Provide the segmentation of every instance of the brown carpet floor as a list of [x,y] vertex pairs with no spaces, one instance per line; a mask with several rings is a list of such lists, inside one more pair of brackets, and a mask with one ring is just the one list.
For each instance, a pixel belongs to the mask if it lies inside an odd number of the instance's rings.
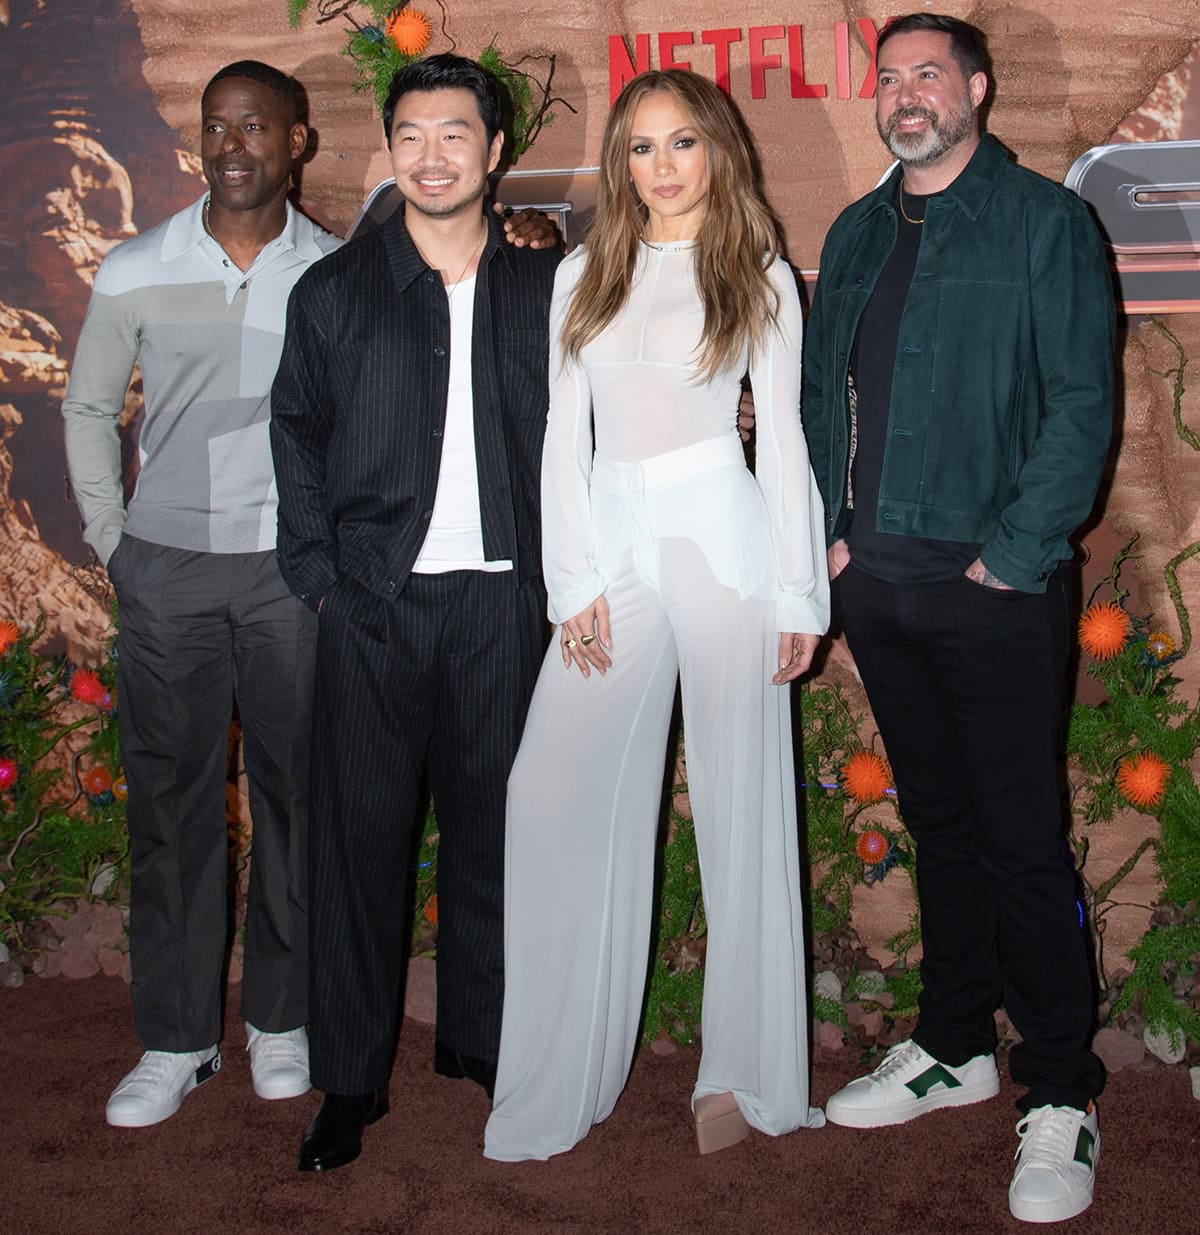
[[[256,1233],[729,1232],[791,1231],[838,1235],[1029,1232],[1006,1211],[1016,1091],[1007,1081],[998,1100],[961,1110],[935,1113],[907,1126],[864,1133],[830,1127],[774,1140],[757,1134],[732,1149],[701,1159],[695,1150],[687,1104],[698,1056],[688,1049],[663,1058],[642,1051],[616,1113],[571,1153],[543,1164],[497,1165],[480,1156],[488,1100],[473,1083],[440,1078],[431,1073],[432,1029],[406,1022],[391,1086],[392,1113],[368,1130],[362,1159],[328,1176],[301,1175],[294,1167],[299,1138],[318,1097],[268,1103],[253,1097],[241,1025],[229,1017],[222,1073],[187,1098],[178,1116],[149,1130],[111,1130],[102,1122],[106,1094],[137,1057],[125,985],[115,978],[86,981],[36,980],[0,995],[0,1228],[7,1235],[138,1235],[163,1232]],[[1072,1233],[1198,1233],[1196,1175],[1200,1160],[1200,1105],[1191,1098],[1186,1071],[1158,1069],[1113,1076],[1102,1106],[1102,1154],[1094,1207],[1068,1227]],[[849,1051],[817,1055],[813,1097],[819,1102],[857,1072],[858,1060]]]

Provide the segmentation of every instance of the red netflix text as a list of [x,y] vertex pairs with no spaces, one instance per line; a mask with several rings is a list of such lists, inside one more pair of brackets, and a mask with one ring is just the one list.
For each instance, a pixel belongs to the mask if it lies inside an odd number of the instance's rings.
[[[769,74],[785,70],[792,99],[822,99],[828,95],[829,83],[807,80],[805,65],[805,28],[800,24],[722,28],[702,30],[698,37],[691,32],[666,32],[635,35],[632,54],[623,35],[609,36],[610,104],[626,83],[639,73],[649,69],[692,68],[702,73],[711,63],[713,80],[728,94],[731,90],[731,63],[748,57],[751,98],[766,98]],[[875,54],[879,31],[874,21],[861,18],[854,23],[871,62],[859,83],[852,78],[850,21],[833,22],[832,44],[835,98],[874,98],[876,83]],[[657,48],[657,67],[651,63],[652,44]],[[825,36],[819,36],[824,44],[822,52],[829,51]],[[691,61],[697,49],[699,64]]]

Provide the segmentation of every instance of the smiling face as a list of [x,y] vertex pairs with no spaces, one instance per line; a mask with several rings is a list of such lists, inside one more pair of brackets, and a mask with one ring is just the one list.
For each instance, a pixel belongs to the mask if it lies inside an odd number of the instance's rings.
[[294,162],[303,154],[307,140],[307,128],[297,121],[289,103],[266,84],[231,76],[214,83],[203,98],[201,152],[203,171],[211,191],[212,207],[235,212],[259,210],[279,204],[288,194]]
[[490,142],[473,91],[457,87],[426,91],[415,90],[401,96],[396,104],[389,141],[391,160],[397,186],[409,205],[431,218],[448,218],[466,211],[477,211],[486,190],[487,176],[498,164],[503,146],[503,135],[498,132]]
[[657,90],[643,97],[634,111],[630,131],[628,161],[629,174],[635,191],[648,210],[647,238],[666,241],[692,239],[698,234],[707,202],[709,176],[706,144],[691,117],[672,93],[666,90]]
[[955,156],[956,148],[978,140],[977,109],[986,94],[987,78],[982,72],[967,77],[953,55],[950,35],[938,31],[918,31],[896,35],[885,42],[878,55],[877,130],[894,157],[907,167],[926,168]]

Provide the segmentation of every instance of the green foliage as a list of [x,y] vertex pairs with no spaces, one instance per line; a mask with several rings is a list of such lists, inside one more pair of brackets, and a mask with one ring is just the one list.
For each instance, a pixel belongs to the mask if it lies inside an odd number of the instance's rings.
[[350,31],[344,51],[355,62],[357,77],[354,88],[359,91],[371,90],[376,111],[382,113],[394,75],[418,58],[401,52],[390,42],[381,42],[360,31]]
[[699,938],[707,930],[700,890],[699,863],[693,822],[676,808],[674,796],[687,792],[687,783],[680,781],[674,785],[668,814],[669,822],[663,857],[663,875],[661,889],[661,915],[660,944],[666,945],[684,934]]
[[1184,764],[1174,767],[1159,814],[1160,835],[1156,858],[1166,900],[1181,905],[1200,901],[1200,798],[1193,775]]
[[886,978],[879,972],[861,973],[855,972],[851,977],[847,987],[847,994],[852,999],[872,999],[885,991],[887,987]]
[[551,123],[555,115],[553,111],[541,109],[541,100],[536,98],[530,76],[504,61],[493,42],[478,56],[478,62],[496,76],[506,88],[512,101],[512,144],[510,155],[514,162],[530,148],[540,126]]
[[1177,1046],[1180,1034],[1194,1043],[1200,1043],[1200,1014],[1188,1004],[1177,1000],[1171,986],[1171,978],[1178,973],[1194,974],[1200,949],[1200,925],[1153,927],[1130,953],[1136,968],[1126,981],[1113,1011],[1116,1016],[1139,1002],[1142,1015],[1151,1031],[1168,1032]]
[[699,968],[683,971],[672,972],[666,961],[658,955],[653,964],[643,1026],[643,1040],[649,1042],[665,1035],[680,1044],[689,1045],[698,1038],[701,1019],[703,988],[703,970]]
[[843,1002],[818,994],[813,990],[812,999],[813,1019],[827,1021],[839,1025],[843,1028],[849,1028],[849,1023]]
[[915,965],[907,968],[895,970],[887,979],[887,988],[894,1001],[891,1015],[895,1017],[917,1015],[918,1000],[923,987],[919,968]]
[[[859,733],[863,718],[852,714],[840,686],[810,683],[800,686],[803,729],[804,824],[808,843],[808,856],[814,879],[811,926],[814,933],[829,933],[850,918],[852,889],[864,879],[864,865],[855,851],[856,823],[863,808],[854,804],[839,785],[839,771],[851,754],[863,748]],[[894,862],[911,867],[912,843],[902,829],[894,799],[887,800],[899,826],[890,829],[873,822],[871,827],[882,832],[894,846]]]
[[[0,759],[16,773],[9,788],[0,791],[0,933],[19,946],[21,929],[48,914],[58,901],[92,896],[97,874],[107,865],[118,874],[127,852],[124,800],[110,790],[89,794],[81,777],[94,766],[102,767],[117,781],[120,773],[115,720],[111,707],[73,703],[68,686],[72,670],[60,657],[44,657],[35,650],[45,631],[41,616],[32,631],[24,632],[0,656]],[[116,668],[110,656],[99,672],[101,686],[113,696]],[[65,753],[64,742],[76,730],[91,730],[87,740],[72,757]],[[64,720],[71,708],[84,710],[75,720]],[[108,895],[115,895],[119,879],[108,880]]]
[[909,952],[920,943],[921,935],[921,927],[919,911],[914,910],[907,926],[886,940],[885,947],[900,959],[906,959]]
[[[396,0],[358,0],[358,6],[369,11],[370,19],[358,22],[349,11],[344,12],[346,44],[342,51],[354,61],[357,78],[354,89],[371,92],[377,111],[383,110],[394,75],[426,53],[414,56],[400,51],[384,32],[387,18],[396,6]],[[478,63],[496,76],[508,91],[512,105],[512,130],[509,156],[514,162],[529,149],[543,125],[551,123],[555,115],[550,109],[549,85],[543,88],[518,66],[505,61],[493,41],[477,57]],[[309,6],[309,0],[287,0],[288,25],[296,27]],[[553,57],[549,57],[549,76],[553,76]]]
[[[1129,640],[1113,658],[1091,664],[1086,672],[1103,683],[1107,697],[1098,705],[1077,704],[1072,711],[1067,743],[1068,753],[1076,757],[1082,774],[1073,785],[1073,838],[1096,937],[1102,939],[1104,915],[1115,905],[1114,892],[1148,847],[1154,850],[1164,904],[1189,907],[1183,912],[1195,919],[1200,897],[1200,796],[1190,766],[1200,745],[1200,708],[1178,698],[1179,681],[1170,670],[1181,655],[1161,632],[1151,631],[1149,617],[1133,617]],[[1144,841],[1115,873],[1097,887],[1088,883],[1086,865],[1088,837],[1080,828],[1110,822],[1118,811],[1129,805],[1117,784],[1122,763],[1137,753],[1157,756],[1171,769],[1164,793],[1155,804],[1132,804],[1159,821],[1158,837]],[[1134,976],[1126,983],[1117,1010],[1124,1010],[1137,995],[1149,1025],[1200,1040],[1200,1021],[1192,1007],[1178,1001],[1159,969],[1169,960],[1180,960],[1169,950],[1186,936],[1172,933],[1176,928],[1153,928],[1130,954],[1136,963]],[[1136,536],[1118,552],[1106,582],[1112,586],[1112,602],[1123,606],[1128,594],[1118,586],[1121,564],[1130,557]]]

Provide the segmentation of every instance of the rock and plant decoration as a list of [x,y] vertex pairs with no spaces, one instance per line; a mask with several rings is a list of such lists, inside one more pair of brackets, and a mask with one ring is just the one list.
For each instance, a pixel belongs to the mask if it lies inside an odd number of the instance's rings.
[[[354,61],[358,78],[356,89],[371,90],[377,109],[382,110],[394,74],[427,53],[434,35],[434,23],[427,14],[410,6],[406,0],[316,0],[317,24],[344,19],[347,39],[344,51]],[[505,86],[512,101],[512,143],[507,155],[514,162],[532,146],[543,126],[553,122],[555,103],[576,110],[551,92],[557,59],[552,55],[527,55],[514,62],[506,61],[493,40],[476,57],[479,64],[494,74]],[[448,13],[442,0],[434,0],[440,12],[439,32],[446,44],[445,50],[454,51],[458,45],[448,29]],[[287,0],[289,25],[295,26],[310,7],[310,0]],[[540,80],[525,65],[543,62],[546,79]]]
[[[1072,785],[1075,850],[1092,922],[1102,986],[1098,1042],[1105,1036],[1122,1059],[1132,1058],[1118,1031],[1141,1031],[1142,1046],[1166,1062],[1200,1061],[1200,796],[1193,771],[1200,739],[1200,701],[1183,701],[1171,666],[1188,652],[1192,642],[1191,620],[1179,580],[1179,567],[1200,555],[1200,540],[1185,546],[1163,566],[1164,580],[1178,626],[1179,642],[1160,624],[1127,611],[1128,591],[1120,586],[1120,567],[1134,554],[1136,535],[1117,553],[1107,578],[1096,587],[1079,622],[1080,647],[1093,660],[1087,672],[1104,684],[1107,698],[1097,706],[1075,705],[1067,744],[1083,775]],[[1133,971],[1111,970],[1104,949],[1104,921],[1116,889],[1148,849],[1152,848],[1161,890],[1147,932],[1129,954]],[[1079,826],[1106,823],[1118,808],[1127,805],[1157,819],[1158,836],[1147,838],[1107,880],[1095,886],[1086,878],[1087,841]],[[1200,435],[1185,422],[1183,405],[1188,358],[1179,337],[1162,321],[1152,317],[1151,324],[1175,351],[1176,363],[1158,374],[1170,384],[1175,432],[1185,446],[1200,452]]]
[[5,944],[23,952],[36,951],[39,943],[31,934],[39,924],[71,915],[79,902],[114,901],[123,890],[127,846],[124,779],[120,767],[116,720],[115,663],[111,639],[104,663],[94,671],[36,651],[46,631],[43,616],[32,629],[23,631],[13,621],[0,621],[0,936]]
[[[1112,596],[1088,605],[1079,622],[1080,645],[1092,661],[1086,672],[1103,683],[1107,698],[1097,706],[1076,704],[1072,715],[1067,748],[1080,772],[1073,784],[1074,844],[1099,954],[1099,971],[1106,988],[1111,984],[1104,949],[1104,920],[1115,890],[1149,848],[1153,850],[1162,892],[1149,930],[1130,955],[1135,967],[1107,1001],[1110,1020],[1120,1025],[1131,1020],[1126,1013],[1137,1012],[1148,1036],[1167,1041],[1169,1053],[1182,1058],[1187,1040],[1200,1046],[1200,988],[1194,984],[1200,957],[1200,793],[1190,766],[1200,745],[1200,706],[1180,700],[1171,667],[1188,649],[1144,616],[1133,616],[1124,608],[1129,594],[1119,586],[1120,564],[1130,556],[1133,540],[1121,550],[1099,590],[1108,589]],[[1158,836],[1145,839],[1114,874],[1097,886],[1086,878],[1087,837],[1079,828],[1109,822],[1117,809],[1129,806],[1158,819]]]
[[[886,1042],[910,1025],[920,987],[919,972],[904,959],[919,938],[919,918],[886,942],[899,959],[884,971],[867,954],[850,924],[852,892],[857,884],[877,882],[897,867],[912,873],[914,846],[899,820],[890,769],[883,757],[861,745],[862,717],[853,714],[839,686],[808,683],[800,689],[803,718],[803,795],[812,883],[811,914],[814,954],[814,1015],[832,1036],[854,1027],[865,1039]],[[699,1037],[706,931],[694,829],[688,801],[684,734],[677,752],[663,848],[657,944],[652,962],[644,1028],[645,1040],[690,1043]]]
[[[912,876],[915,848],[900,819],[890,767],[882,755],[862,745],[863,716],[853,714],[839,685],[808,682],[800,689],[803,724],[803,784],[804,817],[813,882],[811,925],[815,936],[834,936],[849,923],[853,890],[858,883],[877,883],[898,867]],[[887,948],[902,959],[919,939],[919,920],[915,916],[906,928],[886,941]]]

